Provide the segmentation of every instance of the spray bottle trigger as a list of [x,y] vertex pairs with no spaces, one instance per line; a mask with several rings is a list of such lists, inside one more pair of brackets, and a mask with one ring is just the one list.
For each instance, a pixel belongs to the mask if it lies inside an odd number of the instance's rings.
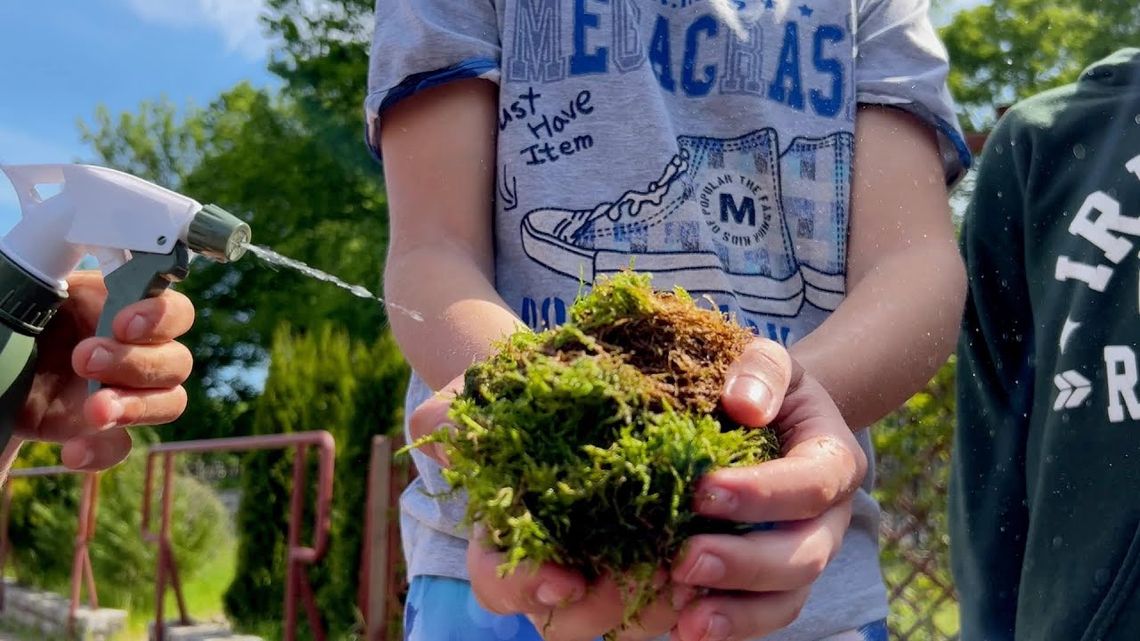
[[91,248],[91,253],[97,263],[105,278],[110,274],[128,262],[131,258],[131,251],[104,247]]
[[[131,258],[116,269],[105,274],[104,279],[107,289],[107,297],[95,331],[96,336],[111,337],[113,333],[113,322],[118,313],[128,306],[146,298],[159,296],[174,283],[183,280],[189,272],[190,253],[186,245],[180,240],[169,254],[158,254],[143,252],[133,252]],[[100,381],[92,380],[88,384],[89,395],[101,389]]]

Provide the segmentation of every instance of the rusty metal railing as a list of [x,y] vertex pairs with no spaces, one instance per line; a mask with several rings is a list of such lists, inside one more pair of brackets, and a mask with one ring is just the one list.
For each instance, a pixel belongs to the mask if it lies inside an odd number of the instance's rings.
[[[174,458],[175,454],[266,450],[295,448],[290,518],[287,537],[288,551],[284,604],[285,614],[284,641],[296,641],[297,601],[303,601],[310,628],[317,641],[325,641],[326,635],[304,567],[313,565],[322,559],[328,547],[333,481],[335,441],[327,430],[295,433],[164,443],[151,447],[148,453],[143,501],[142,534],[147,541],[158,544],[154,633],[156,641],[165,640],[164,602],[167,586],[173,589],[177,601],[180,625],[191,624],[184,601],[170,538],[170,525],[173,497],[173,478]],[[318,449],[318,488],[314,513],[313,542],[311,546],[300,545],[301,526],[304,508],[307,454],[309,446]],[[162,499],[159,532],[151,530],[154,462],[160,456],[163,464]]]
[[402,608],[401,592],[407,586],[406,578],[400,570],[400,556],[401,546],[398,521],[395,511],[400,495],[417,474],[407,457],[396,461],[392,454],[404,445],[402,437],[374,436],[372,445],[365,513],[365,531],[361,557],[359,603],[366,627],[364,641],[388,641],[395,638],[401,638],[399,621]]
[[[89,553],[89,546],[96,528],[96,515],[99,484],[97,473],[79,471],[61,466],[48,466],[44,467],[18,468],[10,470],[0,501],[0,576],[6,569],[10,550],[9,527],[9,517],[12,497],[11,480],[67,475],[83,475],[83,489],[78,511],[78,522],[73,556],[69,610],[67,626],[69,634],[73,632],[84,583],[87,589],[88,603],[91,609],[98,609],[97,589]],[[0,580],[0,612],[5,608],[5,584]]]

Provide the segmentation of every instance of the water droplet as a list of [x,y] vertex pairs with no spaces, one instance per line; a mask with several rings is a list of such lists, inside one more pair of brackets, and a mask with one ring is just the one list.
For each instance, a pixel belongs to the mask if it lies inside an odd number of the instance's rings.
[[1134,118],[1135,123],[1139,125],[1140,125],[1140,114],[1137,114]]
[[[252,244],[245,244],[246,249],[268,264],[290,268],[308,277],[333,284],[361,298],[371,299],[384,304],[384,300],[375,295],[363,286],[350,284],[330,274],[311,267],[300,261],[290,258],[270,249]],[[414,320],[422,322],[423,318],[420,313],[393,303],[387,303],[388,306],[401,312]]]
[[1059,549],[1063,544],[1063,537],[1059,536],[1053,537],[1052,542],[1052,547],[1055,549]]
[[1073,146],[1072,152],[1075,157],[1079,160],[1083,160],[1086,155],[1086,150],[1083,144],[1079,143]]
[[994,150],[995,153],[1000,155],[1004,153],[1004,147],[1001,145],[995,145]]

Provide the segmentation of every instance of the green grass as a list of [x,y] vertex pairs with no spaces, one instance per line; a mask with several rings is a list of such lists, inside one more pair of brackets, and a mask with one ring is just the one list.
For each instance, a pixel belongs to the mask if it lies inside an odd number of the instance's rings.
[[[209,563],[199,569],[183,586],[184,595],[189,616],[196,621],[207,621],[224,616],[222,597],[233,579],[236,566],[236,539],[228,538],[223,544],[218,546],[217,553],[208,557]],[[124,641],[146,641],[148,625],[154,620],[155,611],[134,609],[128,615],[127,628],[122,637]],[[177,616],[177,604],[173,591],[168,588],[164,604],[164,618],[169,620]]]
[[[223,595],[233,579],[236,567],[236,539],[229,535],[218,548],[217,553],[208,557],[209,563],[199,569],[183,587],[189,616],[196,621],[206,621],[223,616]],[[146,641],[148,626],[154,619],[154,610],[134,608],[129,611],[126,628],[115,641]],[[6,622],[0,625],[0,631],[19,640],[52,641],[37,631],[22,630],[13,624]],[[173,591],[168,589],[165,601],[164,617],[168,620],[177,617],[177,605]],[[61,586],[56,592],[66,595],[68,586]]]
[[[919,618],[925,612],[917,612],[901,599],[891,601],[889,623],[892,630],[900,632],[910,632],[910,638],[919,641],[937,641],[950,638],[959,631],[959,611],[956,602],[951,599],[944,600],[933,608],[933,629],[922,626],[912,630]],[[912,579],[909,587],[904,591],[903,596],[924,610],[930,608],[929,604],[935,601],[942,593],[940,588],[924,577],[919,576]],[[893,585],[906,578],[910,572],[910,567],[899,563],[892,563],[888,560],[884,565],[884,572],[888,585]]]

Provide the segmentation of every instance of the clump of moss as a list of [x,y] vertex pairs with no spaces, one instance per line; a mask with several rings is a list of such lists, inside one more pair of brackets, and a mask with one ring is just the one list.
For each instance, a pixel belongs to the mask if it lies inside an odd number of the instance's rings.
[[523,562],[553,562],[577,569],[589,580],[608,575],[621,580],[633,593],[626,622],[657,595],[652,578],[675,558],[684,540],[698,533],[742,531],[741,524],[699,517],[691,509],[698,478],[713,469],[755,464],[778,456],[779,445],[772,429],[746,429],[730,421],[718,406],[728,367],[753,336],[715,310],[701,309],[685,291],[655,292],[648,275],[627,271],[595,283],[591,291],[574,301],[567,324],[538,333],[522,330],[503,341],[494,355],[467,370],[464,388],[450,408],[455,431],[440,431],[414,444],[442,443],[451,463],[443,474],[454,489],[467,491],[467,523],[481,523],[493,545],[505,553],[504,575]]

